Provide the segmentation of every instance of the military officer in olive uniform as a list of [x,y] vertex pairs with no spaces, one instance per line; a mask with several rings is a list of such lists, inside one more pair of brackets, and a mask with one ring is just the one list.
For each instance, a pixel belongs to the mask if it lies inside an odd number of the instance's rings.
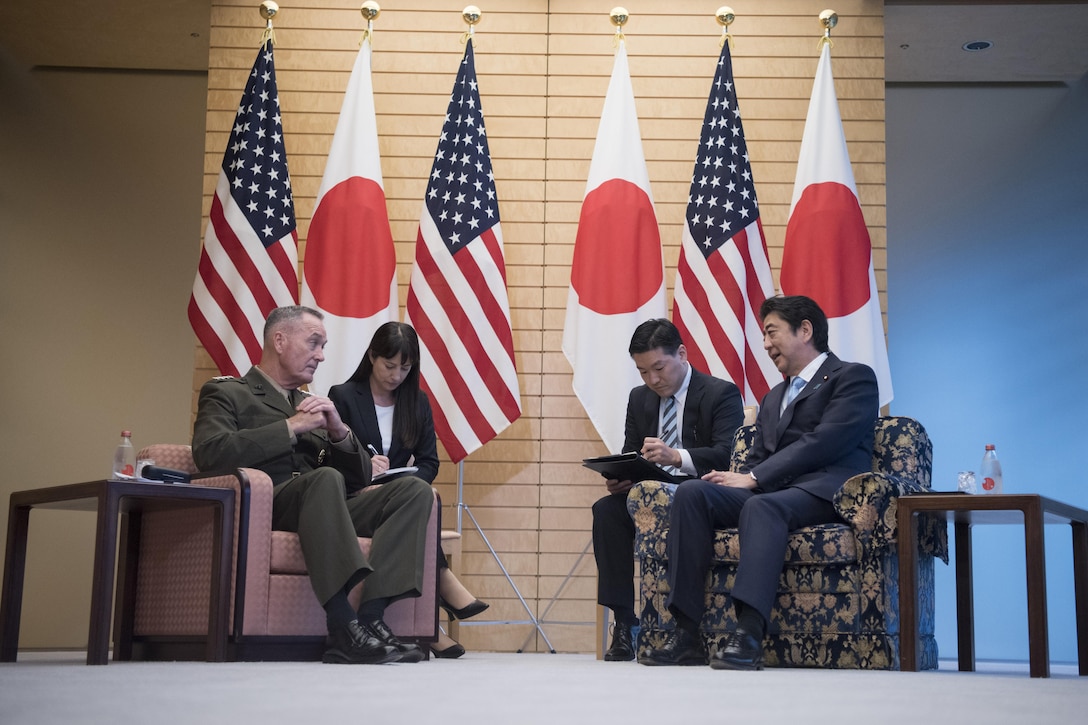
[[[303,306],[275,308],[265,321],[262,361],[243,377],[214,378],[201,388],[193,438],[194,461],[202,471],[247,466],[265,471],[274,482],[273,529],[298,532],[313,590],[326,611],[329,635],[323,661],[337,663],[419,662],[423,655],[419,647],[398,641],[382,618],[386,606],[397,599],[421,594],[427,525],[433,504],[433,489],[418,478],[407,477],[372,486],[369,457],[328,398],[305,393],[298,388],[312,381],[327,339],[321,313]],[[348,603],[348,591],[365,578],[362,601],[357,611]],[[370,558],[359,552],[357,535],[373,538]]]

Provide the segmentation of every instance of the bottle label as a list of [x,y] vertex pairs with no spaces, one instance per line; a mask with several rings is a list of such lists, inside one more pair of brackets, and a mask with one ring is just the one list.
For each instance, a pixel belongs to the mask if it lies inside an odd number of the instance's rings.
[[123,475],[129,477],[134,477],[135,473],[135,469],[133,465],[127,463],[121,468],[120,473]]
[[982,488],[986,491],[993,491],[996,485],[995,480],[991,477],[986,477],[983,479]]

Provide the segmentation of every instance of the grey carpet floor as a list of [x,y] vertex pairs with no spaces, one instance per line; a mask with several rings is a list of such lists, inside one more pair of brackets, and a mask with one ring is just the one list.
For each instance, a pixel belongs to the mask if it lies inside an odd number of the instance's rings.
[[925,673],[800,670],[769,670],[752,673],[719,672],[706,668],[650,668],[631,663],[603,663],[587,655],[469,653],[460,660],[379,666],[333,666],[316,663],[118,663],[88,668],[82,653],[23,653],[16,664],[0,664],[0,723],[7,725],[70,723],[164,724],[389,723],[424,722],[474,725],[555,723],[821,723],[881,725],[932,723],[1084,723],[1088,709],[1088,677],[1077,677],[1075,667],[1055,667],[1050,679],[1029,679],[1025,665],[981,666],[977,673],[958,673],[951,661],[941,665],[951,669]]

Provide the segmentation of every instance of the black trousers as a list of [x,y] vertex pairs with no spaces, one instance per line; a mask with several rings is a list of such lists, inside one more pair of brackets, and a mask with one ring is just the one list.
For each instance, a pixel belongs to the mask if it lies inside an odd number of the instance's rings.
[[592,532],[594,552],[598,570],[598,603],[613,610],[620,609],[634,610],[634,524],[627,510],[627,492],[606,495],[594,503],[592,508],[593,518]]
[[757,494],[748,489],[726,487],[700,480],[689,480],[678,486],[672,505],[666,548],[670,593],[665,603],[672,612],[678,611],[696,622],[701,621],[705,608],[705,581],[711,562],[715,529],[737,527],[739,531],[740,559],[732,593],[733,598],[754,607],[768,622],[782,571],[790,531],[807,526],[841,521],[832,503],[802,489],[789,487],[772,492]]

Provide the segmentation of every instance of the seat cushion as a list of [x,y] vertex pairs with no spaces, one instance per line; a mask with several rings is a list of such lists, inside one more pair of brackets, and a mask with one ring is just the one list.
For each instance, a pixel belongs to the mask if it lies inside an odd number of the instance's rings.
[[[786,567],[802,565],[823,564],[845,564],[857,561],[858,554],[856,540],[851,528],[844,524],[822,524],[797,530],[790,534],[787,544],[785,563]],[[723,563],[739,563],[740,550],[739,533],[736,528],[715,531],[713,561]]]
[[[296,533],[283,531],[272,531],[269,570],[270,574],[307,575],[307,570],[299,538]],[[358,538],[361,553],[369,557],[372,542],[370,538]]]

